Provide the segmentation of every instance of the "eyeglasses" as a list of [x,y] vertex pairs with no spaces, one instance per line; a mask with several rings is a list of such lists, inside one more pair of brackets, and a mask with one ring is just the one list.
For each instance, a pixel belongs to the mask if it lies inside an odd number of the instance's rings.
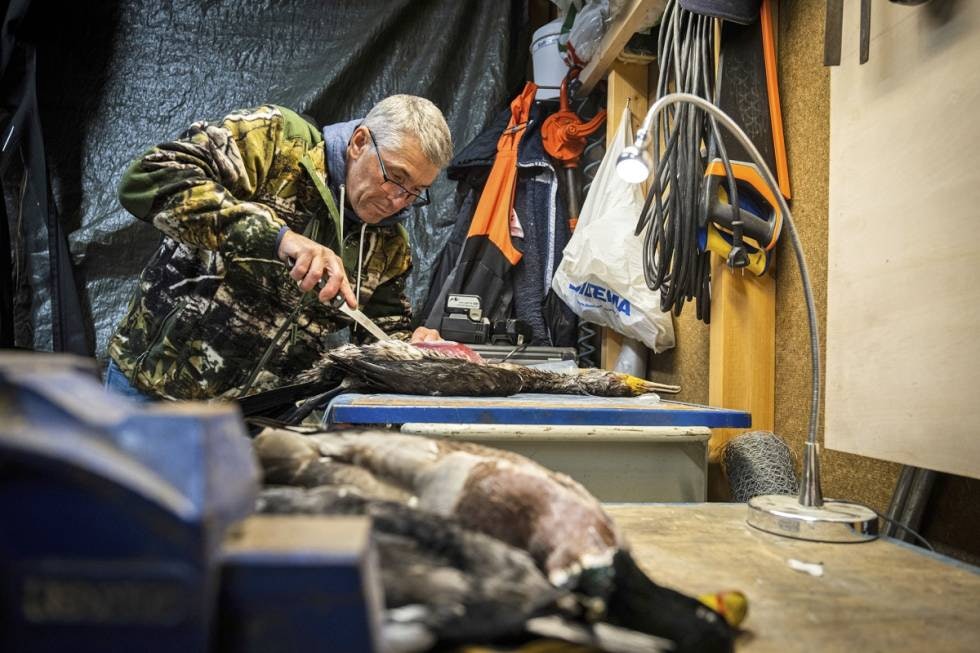
[[420,192],[414,192],[406,188],[396,181],[389,177],[384,163],[380,155],[380,150],[370,129],[366,128],[377,156],[380,168],[384,181],[381,185],[386,191],[400,199],[407,196],[411,198],[411,206],[416,207],[422,207],[430,204],[429,189],[424,189]]

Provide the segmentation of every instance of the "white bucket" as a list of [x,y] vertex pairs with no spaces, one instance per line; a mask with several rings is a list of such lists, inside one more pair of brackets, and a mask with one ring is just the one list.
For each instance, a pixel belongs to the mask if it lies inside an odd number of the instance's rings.
[[558,48],[558,42],[563,19],[559,18],[542,26],[533,33],[530,49],[532,60],[534,83],[540,86],[550,86],[556,88],[542,88],[537,91],[535,99],[540,100],[550,99],[559,97],[560,92],[559,87],[568,71],[568,67],[562,58]]

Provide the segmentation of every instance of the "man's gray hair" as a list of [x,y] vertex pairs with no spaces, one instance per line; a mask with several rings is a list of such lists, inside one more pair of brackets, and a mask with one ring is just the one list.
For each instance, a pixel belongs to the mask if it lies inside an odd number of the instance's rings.
[[370,130],[379,146],[400,152],[406,137],[418,139],[423,153],[430,162],[442,169],[449,163],[453,154],[453,148],[451,136],[443,114],[431,101],[421,97],[403,94],[386,97],[374,106],[361,124]]

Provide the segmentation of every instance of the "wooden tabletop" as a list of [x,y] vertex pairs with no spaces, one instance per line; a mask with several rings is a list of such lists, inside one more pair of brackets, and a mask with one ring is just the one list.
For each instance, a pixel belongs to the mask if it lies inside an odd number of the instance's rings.
[[[692,595],[738,588],[748,596],[749,612],[735,650],[740,652],[849,651],[868,653],[875,651],[980,651],[980,570],[889,538],[854,544],[824,544],[795,540],[765,533],[746,525],[746,504],[704,503],[700,504],[611,504],[606,508],[626,534],[638,562],[655,581]],[[790,568],[787,559],[820,564],[824,575],[818,577]]]

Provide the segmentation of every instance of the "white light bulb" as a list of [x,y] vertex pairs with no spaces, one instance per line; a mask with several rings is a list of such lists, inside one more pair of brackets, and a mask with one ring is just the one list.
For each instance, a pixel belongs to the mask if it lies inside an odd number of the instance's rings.
[[636,184],[646,181],[650,173],[650,169],[641,153],[633,146],[626,148],[617,160],[616,169],[621,179],[629,183]]

